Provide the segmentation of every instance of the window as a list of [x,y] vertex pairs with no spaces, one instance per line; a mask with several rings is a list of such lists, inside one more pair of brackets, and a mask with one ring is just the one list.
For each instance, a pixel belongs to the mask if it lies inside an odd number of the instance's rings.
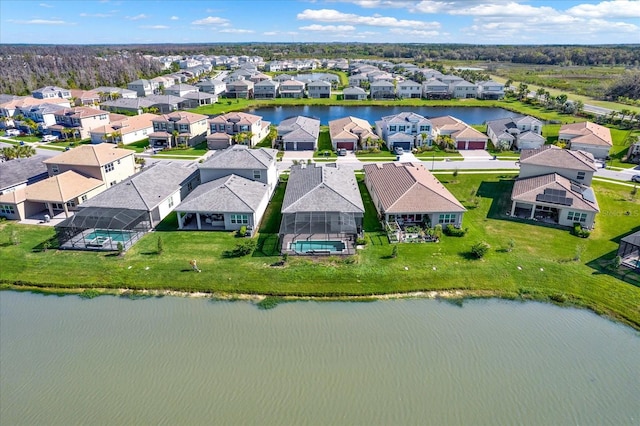
[[112,163],[110,163],[105,165],[105,172],[110,172],[114,170],[114,164]]
[[86,195],[82,195],[80,200],[82,201],[80,202],[85,202],[87,199],[87,195],[85,194]]
[[56,164],[52,165],[52,166],[51,170],[53,174],[57,174],[59,173],[59,169],[58,165],[54,165]]
[[586,213],[582,213],[569,211],[567,216],[567,220],[575,222],[578,222],[582,223],[586,222],[587,215]]
[[439,217],[438,223],[443,224],[452,224],[456,222],[457,215],[455,214],[440,214]]
[[248,215],[238,214],[231,214],[231,224],[248,224]]
[[393,126],[389,126],[389,131],[391,132],[395,132],[397,128],[394,124]]
[[174,201],[173,196],[171,196],[168,201],[168,207],[170,208],[174,206]]
[[74,208],[76,205],[75,200],[71,200],[66,203],[67,207]]
[[62,203],[52,203],[52,208],[55,210],[63,210],[64,208]]
[[117,182],[118,181],[111,181],[109,186],[114,186]]
[[577,175],[577,179],[580,180],[584,180],[585,176],[585,172],[578,172]]
[[15,214],[15,209],[13,205],[0,205],[0,214],[4,214],[13,215]]
[[259,170],[253,170],[253,178],[254,180],[261,179],[261,171]]

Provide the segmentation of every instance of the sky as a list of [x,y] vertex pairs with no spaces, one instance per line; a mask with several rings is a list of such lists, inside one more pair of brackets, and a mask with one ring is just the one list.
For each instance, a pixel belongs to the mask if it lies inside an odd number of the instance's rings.
[[640,0],[568,0],[542,1],[529,0],[219,0],[79,0],[0,0],[0,43],[71,44],[266,42],[347,42],[426,43],[513,44],[597,44],[640,43]]

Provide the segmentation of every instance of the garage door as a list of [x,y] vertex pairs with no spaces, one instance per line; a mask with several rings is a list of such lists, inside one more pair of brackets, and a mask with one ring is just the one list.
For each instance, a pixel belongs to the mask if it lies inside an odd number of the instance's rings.
[[456,146],[458,150],[465,150],[466,148],[466,142],[462,141],[458,141],[460,142],[457,142],[457,146]]
[[468,149],[473,150],[480,150],[485,149],[485,142],[483,141],[470,141],[468,145]]
[[409,152],[411,151],[411,143],[409,142],[395,142],[394,144],[394,148],[401,147],[404,151]]
[[286,151],[290,151],[294,150],[294,146],[295,146],[294,142],[286,142],[285,145],[285,149]]
[[305,150],[314,150],[314,143],[312,142],[298,142],[297,147],[298,151]]
[[353,142],[338,142],[337,145],[337,149],[343,149],[352,150],[354,149]]

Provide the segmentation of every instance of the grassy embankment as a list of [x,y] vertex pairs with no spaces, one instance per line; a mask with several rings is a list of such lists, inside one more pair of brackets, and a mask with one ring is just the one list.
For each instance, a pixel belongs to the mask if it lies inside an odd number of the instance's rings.
[[[566,230],[508,219],[505,215],[508,210],[513,175],[480,175],[461,172],[457,177],[444,173],[438,175],[446,185],[468,208],[464,224],[469,230],[463,238],[443,237],[440,243],[399,244],[397,258],[391,258],[392,247],[379,227],[374,209],[365,188],[361,186],[366,208],[365,225],[367,245],[356,256],[319,258],[289,257],[284,266],[275,266],[280,260],[277,239],[284,188],[280,187],[272,200],[257,238],[258,248],[251,257],[230,258],[224,254],[240,240],[228,232],[173,232],[176,228],[175,213],[168,217],[156,231],[146,235],[122,257],[114,253],[55,251],[54,231],[51,227],[18,225],[6,222],[0,225],[0,280],[5,288],[54,287],[74,290],[84,288],[173,290],[191,292],[334,297],[363,296],[421,291],[460,290],[467,296],[544,300],[562,304],[586,307],[640,329],[640,280],[638,275],[623,271],[610,271],[607,266],[615,255],[620,238],[639,229],[640,203],[630,195],[631,187],[598,182],[594,184],[601,210],[596,229],[587,240],[573,236]],[[478,241],[486,241],[492,248],[482,260],[473,259],[469,252],[471,246]],[[197,258],[202,274],[192,274],[188,261]],[[157,237],[163,238],[164,252],[157,255]],[[477,207],[469,199],[475,190],[480,198]],[[44,250],[46,241],[51,241],[53,249]],[[11,242],[12,235],[21,241],[16,245]],[[509,252],[509,240],[515,243]]]

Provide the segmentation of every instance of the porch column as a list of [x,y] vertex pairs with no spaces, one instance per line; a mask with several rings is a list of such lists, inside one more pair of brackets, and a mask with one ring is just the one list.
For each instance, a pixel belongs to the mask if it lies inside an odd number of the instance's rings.
[[197,228],[199,230],[201,230],[201,219],[199,211],[197,214],[196,212]]
[[531,213],[529,219],[534,219],[535,209],[536,205],[534,204],[533,203]]
[[51,218],[55,217],[54,212],[52,207],[52,203],[49,202],[45,203],[45,204],[49,212]]
[[64,202],[62,203],[65,216],[66,217],[68,218],[69,216],[69,212],[68,207],[66,202]]
[[516,201],[514,201],[516,200],[512,201],[512,206],[510,216],[514,216],[516,207]]
[[183,229],[183,217],[180,212],[177,212],[177,217],[178,221],[179,229]]

